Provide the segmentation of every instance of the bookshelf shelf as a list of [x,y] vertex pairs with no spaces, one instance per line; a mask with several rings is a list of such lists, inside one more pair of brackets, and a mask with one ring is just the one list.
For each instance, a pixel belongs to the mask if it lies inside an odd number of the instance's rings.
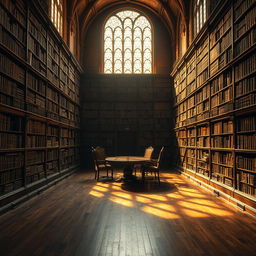
[[[176,95],[176,134],[180,147],[180,161],[183,171],[194,177],[202,177],[206,180],[219,186],[242,195],[246,198],[256,198],[256,157],[256,146],[255,142],[256,134],[256,115],[255,111],[256,101],[256,62],[255,47],[256,43],[255,36],[255,20],[256,6],[254,0],[236,0],[223,3],[219,10],[219,15],[212,18],[210,27],[201,34],[200,39],[196,38],[196,42],[193,46],[177,64],[172,73]],[[188,130],[196,129],[196,136],[189,136]],[[181,80],[185,73],[187,80]],[[200,93],[206,91],[201,99]],[[204,134],[200,129],[204,126]],[[205,76],[201,76],[205,70]],[[193,139],[197,142],[194,145]]]

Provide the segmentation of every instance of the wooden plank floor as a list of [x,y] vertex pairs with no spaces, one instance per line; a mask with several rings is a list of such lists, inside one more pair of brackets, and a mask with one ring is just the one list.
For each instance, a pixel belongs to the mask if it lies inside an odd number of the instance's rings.
[[138,255],[183,256],[222,256],[256,255],[256,219],[228,206],[212,195],[196,187],[183,177],[174,173],[163,173],[161,179],[163,183],[160,190],[156,187],[145,187],[145,191],[129,192],[125,191],[119,182],[94,182],[93,173],[77,173],[66,179],[44,192],[0,217],[0,254],[4,256],[65,256],[126,255],[134,256]]

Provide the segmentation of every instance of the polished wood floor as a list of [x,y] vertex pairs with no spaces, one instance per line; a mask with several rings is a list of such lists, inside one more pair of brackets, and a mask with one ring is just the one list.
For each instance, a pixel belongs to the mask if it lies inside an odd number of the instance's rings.
[[244,255],[249,256],[256,255],[256,219],[228,206],[217,198],[210,194],[196,187],[183,177],[174,173],[163,173],[161,178],[162,184],[160,188],[148,182],[141,190],[139,184],[123,186],[122,183],[105,181],[98,182],[94,181],[93,173],[77,173],[66,179],[44,192],[0,217],[0,255],[5,256],[62,256],[127,255],[134,256],[138,255],[183,256],[235,256]]

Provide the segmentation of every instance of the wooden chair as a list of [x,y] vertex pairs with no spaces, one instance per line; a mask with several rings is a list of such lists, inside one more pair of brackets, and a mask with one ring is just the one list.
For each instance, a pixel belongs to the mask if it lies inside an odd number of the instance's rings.
[[108,178],[108,174],[110,170],[111,172],[111,177],[113,180],[113,169],[111,165],[110,164],[106,162],[105,157],[106,159],[105,153],[105,149],[100,147],[95,147],[97,148],[92,148],[92,153],[94,162],[95,170],[95,179],[99,180],[101,170],[102,171],[106,171]]
[[158,180],[160,186],[160,164],[162,157],[162,153],[164,149],[164,147],[162,147],[159,153],[158,159],[152,159],[150,163],[143,165],[142,170],[142,180],[145,181],[145,174],[147,174],[149,172],[153,174],[154,172],[155,178],[159,179]]
[[[144,153],[144,157],[148,159],[151,159],[152,154],[154,150],[155,149],[151,146],[150,146],[146,148]],[[136,164],[135,166],[134,164],[135,177],[136,175],[137,170],[141,170],[142,169],[142,165],[140,164]]]

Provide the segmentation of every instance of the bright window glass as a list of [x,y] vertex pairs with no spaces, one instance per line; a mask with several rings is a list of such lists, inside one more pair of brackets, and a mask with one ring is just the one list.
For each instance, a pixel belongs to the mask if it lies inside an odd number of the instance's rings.
[[146,17],[135,11],[129,10],[124,10],[116,13],[109,18],[106,23],[104,29],[104,73],[129,74],[148,74],[152,73],[152,29],[150,23]]

